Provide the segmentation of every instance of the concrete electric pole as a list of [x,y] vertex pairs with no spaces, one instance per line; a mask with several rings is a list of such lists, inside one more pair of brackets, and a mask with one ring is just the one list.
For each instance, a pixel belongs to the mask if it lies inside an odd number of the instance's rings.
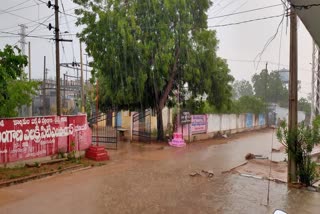
[[[29,70],[29,81],[31,81],[31,44],[32,43],[28,42],[28,55],[29,61],[28,65],[29,67],[28,66]],[[31,103],[28,109],[28,116],[31,117],[32,115],[33,101],[31,101]]]
[[61,104],[60,87],[61,89],[60,80],[60,53],[59,40],[60,42],[59,33],[59,9],[58,0],[55,0],[54,11],[55,9],[55,33],[56,51],[56,105],[57,115],[60,116],[61,116]]
[[84,113],[85,111],[85,107],[84,92],[84,80],[83,76],[84,78],[83,67],[83,60],[82,47],[82,43],[80,40],[80,60],[81,76],[80,80],[81,82],[81,113]]
[[[298,53],[297,46],[297,16],[294,8],[291,6],[290,19],[290,64],[289,87],[289,130],[292,134],[296,130],[297,126],[297,105],[298,95],[297,91],[298,87],[297,72],[298,72],[297,67],[298,67],[297,54]],[[296,152],[296,139],[292,140],[293,145],[289,145],[288,152],[288,184],[292,183],[297,181],[297,167],[296,162],[294,156]]]

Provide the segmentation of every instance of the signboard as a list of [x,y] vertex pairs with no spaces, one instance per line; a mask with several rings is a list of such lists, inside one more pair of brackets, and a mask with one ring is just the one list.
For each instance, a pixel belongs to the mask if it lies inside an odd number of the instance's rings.
[[190,112],[182,112],[181,115],[181,119],[180,120],[182,125],[186,124],[190,124],[191,122],[191,116]]
[[191,133],[194,134],[199,134],[206,133],[207,131],[207,115],[192,115],[191,129]]
[[65,116],[57,117],[59,116],[40,117],[26,118],[0,119],[0,163],[14,162],[15,161],[48,156],[56,154],[60,151],[66,152],[70,150],[70,142],[73,141],[79,144],[77,149],[85,149],[89,147],[91,143],[91,138],[85,137],[91,134],[90,130],[87,125],[86,115],[80,115],[78,116],[71,116],[69,117]]

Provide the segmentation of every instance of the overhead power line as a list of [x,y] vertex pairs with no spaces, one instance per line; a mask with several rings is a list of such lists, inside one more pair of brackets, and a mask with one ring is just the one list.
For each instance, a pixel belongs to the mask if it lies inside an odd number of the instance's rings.
[[47,5],[47,2],[40,0],[38,0],[38,1]]
[[[50,40],[54,39],[53,38],[45,37],[43,37],[47,35],[42,36],[40,35],[26,35],[26,37],[35,38]],[[0,33],[5,34],[17,36],[17,37],[21,35],[20,34],[8,32],[0,31]],[[1,37],[8,37],[6,36],[0,36]]]
[[277,15],[265,17],[253,19],[243,21],[239,22],[230,23],[218,25],[208,26],[209,28],[213,28],[224,27],[229,26],[242,24],[258,21],[270,19],[280,17],[281,17],[285,14],[279,14],[281,15]]
[[12,13],[8,11],[5,11],[0,9],[1,12],[12,15],[13,16],[24,19],[24,20],[28,20],[28,21],[36,23],[41,25],[45,25],[37,21],[33,20],[30,19],[16,14]]
[[[4,12],[3,13],[7,12],[14,8],[22,5],[32,0],[26,0],[28,1],[23,1],[15,5],[10,7],[3,10]],[[0,14],[2,14],[1,12]]]
[[[44,25],[45,22],[53,16],[52,14],[51,16],[50,16],[42,22],[39,24],[34,28],[26,35],[24,36],[27,37],[33,32],[37,29],[42,25]],[[18,42],[15,43],[15,44],[16,45]]]
[[226,17],[235,15],[247,13],[257,11],[266,9],[280,6],[283,4],[274,4],[276,5],[272,5],[264,7],[257,8],[249,10],[237,12],[235,13],[226,14],[218,16],[210,17],[207,19],[214,19]]
[[[40,18],[37,20],[30,20],[30,22],[22,23],[25,25],[30,28],[36,26],[37,26],[38,22],[40,22],[40,21],[45,19],[49,17],[52,17],[52,15],[48,15],[50,16],[45,16]],[[11,26],[13,27],[9,27],[1,29],[0,30],[4,31],[7,30],[17,28],[17,26]],[[78,6],[76,7],[74,7],[66,10],[65,12],[66,12],[77,9],[80,7]],[[29,26],[28,25],[32,23],[37,23],[37,24]]]
[[32,4],[34,5],[25,6],[23,7],[10,10],[4,10],[7,12],[4,12],[0,13],[0,15],[6,14],[8,12],[13,12],[18,11],[29,8],[37,6],[37,4]]

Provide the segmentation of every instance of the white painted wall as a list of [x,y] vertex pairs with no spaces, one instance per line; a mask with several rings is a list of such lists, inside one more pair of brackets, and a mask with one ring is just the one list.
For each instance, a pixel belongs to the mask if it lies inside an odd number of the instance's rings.
[[209,115],[208,116],[208,133],[216,132],[220,131],[220,125],[221,115],[211,114]]

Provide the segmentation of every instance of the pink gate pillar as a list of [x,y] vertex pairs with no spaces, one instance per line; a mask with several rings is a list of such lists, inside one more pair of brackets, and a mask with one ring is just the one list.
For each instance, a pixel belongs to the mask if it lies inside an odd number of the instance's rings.
[[186,146],[186,142],[185,144],[182,134],[183,133],[174,133],[174,137],[172,141],[169,142],[169,145],[175,147],[182,147]]

